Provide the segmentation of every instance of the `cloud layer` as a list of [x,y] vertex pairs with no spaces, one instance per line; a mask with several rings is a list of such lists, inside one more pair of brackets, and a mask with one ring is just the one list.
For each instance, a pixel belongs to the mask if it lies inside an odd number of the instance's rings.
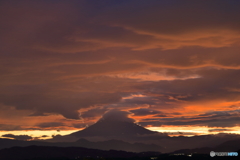
[[151,1],[134,0],[74,1],[57,1],[51,0],[45,1],[33,1],[25,0],[20,2],[2,0],[0,7],[0,19],[2,23],[0,30],[1,37],[0,58],[0,130],[45,129],[77,129],[93,123],[109,110],[114,109],[131,112],[130,116],[140,123],[145,126],[159,126],[166,125],[179,126],[184,125],[220,127],[239,126],[238,114],[240,93],[239,75],[240,69],[239,59],[240,55],[240,35],[239,10],[240,2],[236,0],[182,1],[173,0]]

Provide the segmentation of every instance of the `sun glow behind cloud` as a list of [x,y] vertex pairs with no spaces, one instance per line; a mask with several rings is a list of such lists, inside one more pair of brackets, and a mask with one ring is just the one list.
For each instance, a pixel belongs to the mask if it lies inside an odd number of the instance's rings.
[[[153,131],[157,131],[163,133],[167,133],[169,137],[176,136],[188,136],[205,135],[209,135],[222,133],[229,134],[240,134],[240,127],[224,127],[226,128],[218,127],[196,126],[166,126],[164,125],[160,127],[145,127],[148,129]],[[16,131],[0,131],[0,137],[1,138],[7,138],[5,137],[1,137],[2,136],[6,134],[23,135],[27,135],[32,137],[33,138],[32,140],[50,139],[52,136],[61,135],[67,135],[77,131],[82,130],[80,129],[78,130],[63,130],[59,131],[55,130],[50,130],[46,131],[42,130]],[[41,136],[46,135],[43,137]]]
[[63,130],[59,131],[55,130],[50,130],[46,131],[42,130],[29,130],[23,131],[25,130],[22,130],[18,131],[0,131],[0,138],[8,138],[3,136],[3,135],[10,134],[17,135],[15,136],[26,135],[31,136],[33,139],[32,140],[50,139],[53,137],[51,136],[62,135],[67,135],[72,133],[76,131],[77,130]]
[[169,136],[190,136],[203,135],[207,135],[223,133],[228,134],[240,134],[240,127],[225,127],[227,128],[216,127],[198,126],[163,126],[159,127],[148,127],[146,128],[155,131],[166,133],[168,133]]
[[130,73],[118,74],[108,75],[109,77],[120,78],[124,78],[131,79],[139,81],[153,81],[153,82],[157,81],[161,81],[168,80],[166,81],[180,80],[193,79],[197,78],[201,78],[201,76],[195,74],[191,75],[188,75],[184,77],[180,77],[174,76],[166,75],[166,71],[163,69],[162,71],[158,72],[150,72],[152,71],[140,72]]

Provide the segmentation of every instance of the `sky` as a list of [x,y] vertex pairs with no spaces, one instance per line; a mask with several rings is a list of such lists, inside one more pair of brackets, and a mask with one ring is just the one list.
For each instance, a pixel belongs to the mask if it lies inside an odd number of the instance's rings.
[[149,129],[163,132],[182,133],[189,135],[226,133],[240,133],[240,31],[240,0],[180,0],[90,0],[43,0],[39,1],[25,0],[0,0],[0,7],[0,132],[0,136],[6,134],[45,137],[57,134],[66,134],[83,128],[94,123],[105,113],[111,110],[123,111],[138,124]]

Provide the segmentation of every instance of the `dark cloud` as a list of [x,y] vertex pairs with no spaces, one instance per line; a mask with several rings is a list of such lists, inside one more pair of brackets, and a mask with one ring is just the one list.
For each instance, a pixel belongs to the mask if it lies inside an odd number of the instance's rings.
[[204,117],[213,117],[211,118],[222,116],[223,117],[227,117],[233,115],[231,116],[236,116],[240,115],[240,110],[232,110],[230,111],[219,111],[209,112],[202,114],[198,115]]
[[29,115],[30,116],[46,116],[44,113],[40,112],[36,111],[38,112],[35,112]]
[[[8,47],[11,42],[23,49],[26,44],[30,48],[36,50],[41,50],[64,53],[73,53],[98,50],[108,48],[117,47],[121,47],[141,50],[142,49],[153,49],[157,48],[172,49],[187,46],[219,47],[232,45],[238,38],[239,29],[237,20],[239,11],[232,3],[221,1],[224,6],[216,5],[212,2],[207,3],[205,2],[192,2],[178,3],[177,1],[170,3],[153,1],[150,3],[135,1],[124,2],[117,4],[114,2],[103,3],[58,1],[52,2],[40,1],[42,2],[25,2],[13,4],[14,3],[3,3],[2,8],[3,15],[1,18],[5,22],[2,28],[3,33],[2,40]],[[221,12],[222,9],[226,10],[227,6],[229,12]],[[206,10],[201,10],[203,5]],[[16,39],[12,41],[11,37]],[[5,47],[7,51],[10,48]]]
[[150,125],[154,126],[171,125],[175,126],[194,125],[202,126],[215,127],[231,127],[238,126],[240,125],[239,120],[240,120],[239,115],[239,110],[234,110],[230,111],[222,111],[210,112],[203,114],[198,115],[193,117],[183,117],[185,116],[179,117],[170,117],[172,118],[166,117],[158,117],[160,118],[155,117],[151,118],[143,119],[139,122],[140,124],[145,126]]
[[45,128],[58,127],[65,126],[65,124],[60,122],[43,122],[45,123],[40,123],[35,126],[37,126],[44,129]]
[[83,128],[87,127],[87,124],[83,123],[73,123],[72,126],[76,128]]
[[175,118],[171,120],[173,121],[162,122],[162,124],[169,125],[174,125],[178,126],[185,125],[197,125],[201,126],[216,127],[232,127],[239,126],[239,122],[240,118],[238,117],[230,117],[232,118],[218,119],[210,119],[208,120],[204,119],[194,120],[187,118]]
[[45,138],[46,137],[50,137],[47,135],[42,135],[41,137]]
[[[146,83],[141,86],[138,86],[139,89],[147,90],[152,93],[159,94],[163,94],[167,97],[174,101],[192,101],[209,100],[224,99],[230,101],[236,101],[239,97],[239,92],[235,91],[234,92],[234,88],[240,88],[238,81],[239,70],[222,70],[211,68],[203,68],[195,71],[201,78],[196,78],[183,80],[163,81],[156,82]],[[234,78],[228,78],[230,77],[236,77]]]
[[5,134],[3,135],[2,136],[2,137],[13,138],[16,140],[30,140],[33,138],[31,136],[25,135],[17,135],[9,134]]
[[[40,1],[10,1],[2,0],[0,7],[0,21],[3,22],[0,28],[0,76],[0,103],[15,110],[1,109],[0,119],[5,121],[11,115],[15,115],[16,111],[26,111],[26,113],[18,113],[19,117],[14,119],[31,118],[48,115],[61,115],[67,119],[80,119],[80,111],[82,118],[92,120],[97,118],[110,109],[129,110],[137,116],[149,115],[153,117],[141,123],[159,125],[163,124],[176,125],[196,125],[223,126],[233,126],[237,125],[238,116],[230,112],[222,113],[208,113],[192,117],[179,118],[177,114],[165,113],[166,110],[177,112],[189,105],[200,104],[213,101],[234,103],[239,100],[240,85],[238,80],[240,73],[239,55],[240,29],[239,17],[240,13],[239,7],[240,1],[234,0],[183,1],[154,0],[150,2],[139,0],[126,0],[118,1],[108,0],[100,1],[56,1],[52,0]],[[9,124],[0,124],[0,130],[21,130],[21,126],[16,125],[9,121]],[[114,114],[118,117],[127,119],[128,113],[108,111],[105,116]],[[57,127],[62,122],[50,123],[41,123],[39,127]],[[80,128],[82,124],[72,123]],[[143,96],[132,96],[138,94]]]
[[162,123],[158,120],[145,120],[147,121],[142,120],[139,122],[137,123],[143,127],[147,127],[149,126],[158,127],[162,125]]
[[158,114],[156,115],[152,116],[154,117],[167,117],[167,115],[165,114]]
[[[2,95],[0,99],[4,104],[8,105],[12,105],[16,107],[16,109],[29,109],[36,110],[36,112],[34,113],[56,113],[61,114],[65,117],[71,119],[79,119],[79,115],[78,111],[80,108],[84,108],[89,107],[96,104],[102,104],[114,102],[118,101],[120,98],[118,94],[101,93],[85,92],[75,93],[73,92],[71,93],[64,91],[56,93],[51,93],[52,91],[57,92],[55,91],[46,87],[44,87],[40,90],[33,87],[33,88],[28,91],[29,92],[15,93],[17,92],[11,94],[16,95],[14,96],[2,93],[1,95]],[[44,88],[48,89],[46,90],[42,89]],[[36,117],[36,114],[31,114],[31,115],[35,115]]]
[[3,124],[0,124],[0,130],[5,131],[19,130],[23,130],[23,128],[19,125]]
[[102,108],[96,107],[98,108],[95,108],[85,111],[81,113],[81,117],[85,119],[86,118],[94,118],[102,116],[107,110],[108,112],[108,109],[106,108]]
[[[178,105],[175,100],[171,99],[170,99],[168,95],[157,94],[153,95],[151,90],[150,92],[146,90],[141,90],[145,94],[138,93],[140,92],[129,94],[124,94],[122,100],[117,103],[115,103],[105,106],[106,107],[112,109],[116,108],[121,109],[125,109],[134,110],[131,108],[138,108],[138,110],[140,106],[145,108],[146,107],[150,108],[147,110],[158,112],[157,110],[160,109],[164,109],[169,108],[167,109],[173,108],[177,108],[178,106]],[[141,84],[141,88],[143,86],[147,86],[144,82],[142,83],[139,83],[134,87],[138,88],[140,84]]]
[[161,113],[160,111],[155,110],[147,108],[140,108],[142,109],[130,110],[130,112],[134,113],[135,116],[140,116],[151,115],[155,115]]
[[[144,1],[139,1],[136,5],[136,0],[125,2],[122,6],[117,5],[109,7],[109,12],[114,13],[107,17],[113,17],[117,16],[114,22],[120,24],[128,24],[134,27],[138,27],[144,30],[150,29],[149,31],[160,33],[172,33],[176,34],[180,32],[186,32],[186,31],[198,28],[215,26],[225,22],[228,24],[223,25],[237,29],[235,25],[238,25],[237,21],[232,20],[237,18],[229,16],[239,11],[237,9],[237,5],[240,3],[236,1],[229,1],[227,2],[223,0],[216,2],[215,0],[211,0],[206,2],[192,1],[190,2],[186,0],[180,2],[176,0],[169,2],[167,0],[159,1],[153,1],[151,3]],[[129,15],[128,17],[121,16],[122,10],[125,9],[124,14]],[[135,18],[135,21],[130,21],[130,20]],[[148,22],[148,25],[144,24],[144,22]],[[201,9],[205,6],[205,10]],[[227,11],[222,13],[222,10]],[[190,16],[189,13],[193,13]],[[151,19],[147,19],[150,17],[151,15]],[[179,25],[173,25],[177,23]],[[208,22],[207,24],[203,22]],[[140,7],[144,6],[144,8]],[[183,27],[187,27],[186,29]],[[166,25],[159,25],[164,24]],[[169,28],[166,27],[169,26]],[[220,26],[218,27],[224,27]]]
[[232,131],[232,129],[224,129],[218,128],[220,129],[209,129],[208,132],[221,132],[228,131]]
[[110,121],[119,121],[130,122],[134,122],[135,120],[131,118],[130,118],[127,116],[131,113],[125,111],[121,111],[116,109],[113,109],[109,111],[104,114],[100,120],[102,119]]

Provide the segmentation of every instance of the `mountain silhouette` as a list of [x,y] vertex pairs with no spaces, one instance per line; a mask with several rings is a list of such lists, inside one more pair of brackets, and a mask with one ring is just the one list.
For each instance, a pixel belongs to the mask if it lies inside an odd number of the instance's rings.
[[141,154],[133,153],[134,152],[117,151],[113,150],[107,151],[98,150],[94,149],[90,149],[79,147],[63,147],[43,146],[30,146],[26,147],[16,147],[8,148],[0,150],[0,159],[3,160],[53,160],[62,159],[60,160],[81,159],[102,159],[101,157],[107,158],[111,157],[118,158],[125,158],[136,157],[141,156]]
[[205,147],[190,149],[185,149],[177,150],[171,153],[182,153],[189,154],[193,153],[202,154],[208,154],[212,151],[219,152],[235,152],[240,150],[240,139],[237,139],[233,140],[227,141],[223,143],[221,143],[221,144],[214,147]]
[[41,141],[26,141],[16,140],[4,139],[0,138],[0,149],[8,148],[16,146],[21,147],[25,147],[34,145],[37,146],[46,146],[65,147],[79,147],[96,149],[105,150],[119,150],[133,152],[139,152],[152,151],[156,151],[158,152],[162,150],[162,147],[159,146],[154,144],[134,143],[130,143],[119,140],[110,140],[106,141],[92,142],[85,139],[79,139],[78,141],[74,142],[58,142],[54,143]]
[[132,122],[131,122],[116,120],[100,119],[98,122],[80,131],[75,132],[69,135],[79,137],[102,136],[101,137],[113,136],[115,137],[130,136],[136,136],[138,135],[153,134],[158,132],[151,131]]
[[51,142],[75,142],[80,139],[83,138],[92,141],[104,141],[113,139],[117,140],[121,140],[127,142],[139,142],[144,139],[144,137],[148,136],[152,136],[157,134],[160,136],[165,136],[167,135],[161,133],[149,130],[135,123],[135,120],[132,119],[127,116],[128,112],[112,110],[104,114],[102,118],[100,119],[94,124],[82,130],[63,136],[58,135],[49,140],[46,141]]
[[[94,124],[80,131],[75,132],[71,134],[63,136],[59,135],[55,136],[51,139],[40,142],[25,142],[21,141],[19,144],[13,143],[17,141],[11,141],[9,147],[14,146],[27,146],[31,145],[46,146],[51,146],[68,147],[72,146],[98,149],[107,150],[112,149],[116,150],[120,150],[136,152],[151,151],[162,151],[162,146],[150,143],[142,143],[136,140],[138,138],[142,139],[141,135],[142,136],[149,135],[151,136],[158,132],[151,131],[145,128],[134,123],[134,120],[128,117],[128,112],[113,110],[104,114],[102,118]],[[128,140],[133,140],[131,142]]]
[[157,133],[160,135],[161,133],[155,131],[151,131],[135,123],[134,124],[135,120],[128,117],[129,112],[115,110],[111,110],[103,115],[104,116],[100,119],[94,124],[82,130],[69,134],[70,135],[60,136],[58,135],[53,137],[53,138],[47,141],[52,142],[74,142],[81,138],[87,138],[88,140],[95,141],[99,141],[115,139],[127,141],[135,139],[135,140],[140,136],[148,135],[152,135]]
[[115,150],[119,150],[133,152],[142,152],[153,151],[160,152],[162,149],[163,148],[159,146],[154,144],[150,144],[136,143],[130,143],[119,140],[111,140],[96,142],[91,142],[85,139],[79,139],[79,140],[75,142],[76,146],[80,146],[86,148],[99,149],[104,150],[108,150],[112,149]]

